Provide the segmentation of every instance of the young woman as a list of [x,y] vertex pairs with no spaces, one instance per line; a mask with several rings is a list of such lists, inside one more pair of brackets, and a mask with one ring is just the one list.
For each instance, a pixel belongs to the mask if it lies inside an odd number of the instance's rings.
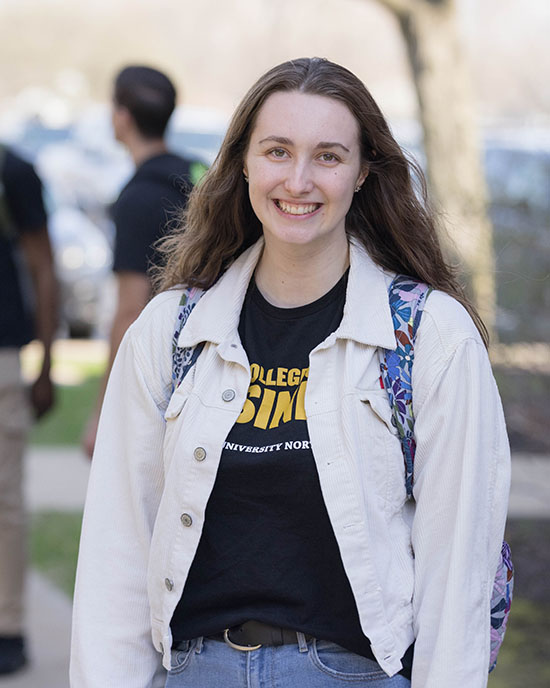
[[[259,78],[237,109],[216,162],[192,196],[182,228],[164,243],[167,261],[159,280],[160,291],[127,333],[114,366],[103,407],[84,520],[75,602],[71,675],[73,688],[175,688],[330,687],[343,685],[422,688],[485,687],[489,661],[489,600],[504,528],[510,467],[502,410],[486,353],[484,328],[441,255],[433,219],[412,186],[410,167],[366,87],[345,68],[317,58],[286,62]],[[432,285],[416,339],[413,375],[416,448],[413,500],[407,500],[403,457],[386,391],[380,387],[379,350],[397,347],[387,292],[395,273],[412,276]],[[203,346],[195,363],[172,394],[172,341],[183,285],[206,290],[182,329],[177,345],[188,349]]]

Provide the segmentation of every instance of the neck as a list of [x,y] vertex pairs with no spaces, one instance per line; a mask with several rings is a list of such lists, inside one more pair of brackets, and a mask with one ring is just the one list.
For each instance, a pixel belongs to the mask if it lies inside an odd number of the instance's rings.
[[132,158],[137,168],[139,166],[145,161],[150,158],[167,152],[166,145],[164,139],[144,139],[136,137],[126,144]]
[[284,247],[274,250],[267,238],[264,250],[255,272],[256,285],[264,297],[273,305],[284,308],[298,307],[312,302],[320,298],[336,284],[349,266],[349,250],[347,242],[318,251],[310,247]]

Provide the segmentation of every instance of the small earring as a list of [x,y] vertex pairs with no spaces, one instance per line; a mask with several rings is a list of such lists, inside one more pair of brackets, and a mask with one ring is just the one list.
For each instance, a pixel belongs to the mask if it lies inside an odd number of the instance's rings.
[[243,170],[243,175],[244,179],[247,184],[249,183],[249,179],[246,173]]
[[361,185],[359,185],[355,187],[354,192],[357,193],[362,189]]

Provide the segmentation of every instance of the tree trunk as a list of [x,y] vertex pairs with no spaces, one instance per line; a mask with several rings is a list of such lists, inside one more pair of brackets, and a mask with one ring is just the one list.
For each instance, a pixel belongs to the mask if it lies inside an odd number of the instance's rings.
[[496,295],[492,241],[492,226],[487,212],[488,198],[476,129],[474,99],[465,57],[460,44],[454,0],[378,0],[396,14],[406,43],[418,98],[427,162],[427,175],[432,197],[443,214],[444,225],[451,240],[444,240],[448,251],[456,250],[463,264],[474,302],[490,333],[494,335]]

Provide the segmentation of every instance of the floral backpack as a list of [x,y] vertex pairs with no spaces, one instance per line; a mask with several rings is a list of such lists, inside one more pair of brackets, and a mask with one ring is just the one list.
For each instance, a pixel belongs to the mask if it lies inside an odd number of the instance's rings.
[[[416,445],[414,437],[414,417],[412,407],[412,368],[414,357],[414,344],[424,305],[432,288],[409,277],[398,275],[393,281],[389,290],[389,301],[398,348],[394,350],[380,350],[381,379],[388,394],[393,413],[392,421],[398,431],[401,442],[405,465],[405,480],[407,495],[412,498],[414,458]],[[489,672],[495,667],[498,653],[506,630],[513,593],[513,567],[509,545],[503,542],[491,600],[491,646]],[[184,291],[180,301],[172,344],[172,390],[176,389],[194,364],[203,348],[203,344],[190,348],[178,347],[179,335],[187,319],[204,292],[198,288],[189,288]]]
[[[426,299],[431,290],[428,286],[409,277],[398,275],[393,281],[389,290],[389,301],[398,348],[394,350],[381,350],[380,355],[381,378],[389,397],[392,410],[392,421],[400,437],[405,464],[405,480],[407,495],[412,499],[413,474],[415,450],[416,445],[414,437],[414,418],[412,406],[412,368],[414,357],[414,342]],[[504,540],[494,583],[491,600],[491,646],[489,672],[495,667],[499,650],[504,638],[511,606],[513,592],[514,572],[509,545]]]

